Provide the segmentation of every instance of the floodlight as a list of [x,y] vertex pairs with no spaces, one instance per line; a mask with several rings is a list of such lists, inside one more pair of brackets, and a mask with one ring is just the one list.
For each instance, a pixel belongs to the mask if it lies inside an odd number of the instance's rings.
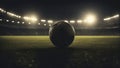
[[16,15],[10,12],[7,12],[7,14],[11,16],[15,16]]
[[93,14],[90,14],[86,15],[86,16],[84,20],[85,23],[90,24],[94,24],[97,20],[95,15]]
[[29,16],[24,16],[23,19],[27,21],[36,22],[38,20],[36,16],[32,16],[28,17]]
[[1,19],[0,19],[1,22],[3,20]]
[[9,20],[6,20],[6,22],[9,22]]
[[63,20],[68,23],[70,21],[67,20]]
[[41,22],[45,22],[47,21],[42,19]]
[[48,23],[51,24],[53,23],[53,20],[48,20]]
[[25,22],[22,22],[23,25]]
[[119,14],[115,15],[114,14],[113,18],[118,18],[119,16]]
[[44,24],[45,27],[47,24]]
[[4,9],[0,8],[0,11]]
[[75,23],[75,20],[70,20],[70,23]]
[[77,23],[82,23],[84,21],[80,20],[77,20]]
[[40,23],[37,24],[40,25]]
[[15,21],[12,21],[13,24]]
[[51,24],[48,25],[51,26]]
[[32,22],[36,22],[37,20],[38,19],[34,16],[32,16],[31,19]]
[[0,11],[3,13],[6,13],[6,11],[1,8],[0,7]]
[[18,18],[21,18],[21,16],[18,16]]
[[104,21],[112,20],[111,19],[111,17],[107,18],[105,18]]
[[30,25],[32,23],[29,22],[28,24]]
[[17,23],[19,24],[21,22],[18,21]]
[[25,16],[24,15],[23,19],[27,20],[31,19],[29,17]]

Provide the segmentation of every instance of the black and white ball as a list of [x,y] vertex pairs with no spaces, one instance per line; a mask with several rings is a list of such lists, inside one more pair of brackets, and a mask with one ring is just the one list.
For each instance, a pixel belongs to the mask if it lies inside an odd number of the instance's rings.
[[49,36],[52,43],[58,48],[65,48],[69,46],[73,41],[75,36],[75,31],[73,27],[73,26],[68,23],[63,21],[60,21],[56,23],[51,26],[49,30]]

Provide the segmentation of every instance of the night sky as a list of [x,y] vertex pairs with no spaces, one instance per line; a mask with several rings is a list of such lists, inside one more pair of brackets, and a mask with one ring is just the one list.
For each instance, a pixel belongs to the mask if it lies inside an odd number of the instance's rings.
[[12,11],[12,12],[17,14],[20,15],[24,16],[26,14],[32,13],[38,15],[39,18],[52,19],[76,19],[80,18],[85,14],[88,12],[92,12],[97,14],[100,18],[102,18],[113,15],[117,13],[119,13],[120,9],[120,1],[118,0],[1,0],[0,3],[0,7],[3,8],[8,11]]

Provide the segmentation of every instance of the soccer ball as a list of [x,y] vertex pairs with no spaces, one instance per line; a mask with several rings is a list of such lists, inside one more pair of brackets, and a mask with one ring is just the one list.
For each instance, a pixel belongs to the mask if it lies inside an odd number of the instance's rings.
[[57,22],[50,27],[49,32],[49,36],[52,43],[58,48],[66,48],[67,47],[73,42],[75,34],[75,30],[74,30],[73,26],[68,23],[63,21],[58,21],[60,22]]

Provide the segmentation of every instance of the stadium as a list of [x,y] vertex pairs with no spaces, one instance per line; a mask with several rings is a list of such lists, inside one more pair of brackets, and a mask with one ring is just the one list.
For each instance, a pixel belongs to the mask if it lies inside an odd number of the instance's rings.
[[[42,19],[38,19],[35,17],[32,18],[32,17],[23,16],[17,15],[8,11],[4,10],[5,9],[0,8],[1,13],[0,17],[1,15],[0,20],[1,24],[0,35],[48,35],[49,29],[49,27],[57,21],[61,21],[59,20],[50,20]],[[79,20],[63,20],[66,22],[70,23],[74,27],[76,31],[76,35],[120,35],[119,33],[120,23],[119,23],[120,21],[119,14],[115,14],[117,15],[114,15],[110,17],[99,20],[99,22],[95,22],[88,24],[90,23],[85,20],[86,19],[82,20],[81,19]]]
[[[93,12],[85,13],[79,17],[75,17],[73,16],[69,18],[54,18],[56,19],[44,17],[43,18],[36,14],[27,14],[25,15],[20,12],[15,11],[11,9],[0,7],[0,56],[0,68],[108,68],[106,67],[113,68],[119,68],[120,66],[120,53],[119,55],[120,49],[119,51],[120,45],[120,18],[119,9],[118,12],[114,12],[108,16],[103,14],[102,18]],[[68,23],[74,27],[75,31],[75,37],[73,43],[67,48],[56,48],[49,38],[49,30],[57,21],[63,21]],[[29,3],[27,2],[25,1],[25,3]],[[46,7],[46,2],[45,5]]]

